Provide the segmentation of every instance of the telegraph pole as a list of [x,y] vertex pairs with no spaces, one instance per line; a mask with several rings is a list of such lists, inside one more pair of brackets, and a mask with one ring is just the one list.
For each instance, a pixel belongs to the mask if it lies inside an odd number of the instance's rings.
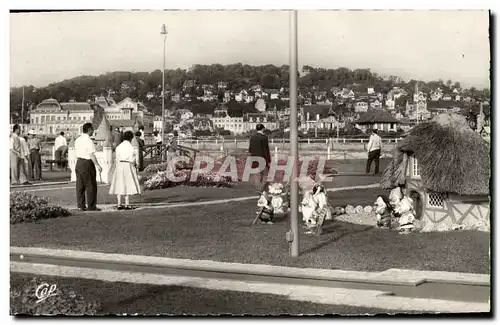
[[299,257],[299,215],[298,208],[299,204],[298,173],[298,164],[299,160],[298,153],[298,129],[297,116],[298,112],[297,108],[298,88],[297,78],[298,68],[297,15],[297,10],[291,11],[290,34],[290,71],[289,75],[290,81],[290,107],[291,111],[290,116],[290,135],[291,155],[294,160],[294,165],[292,171],[291,194],[290,198],[291,216],[291,234],[289,239],[290,243],[290,253],[292,257]]
[[24,120],[24,104],[25,96],[24,91],[24,87],[23,85],[22,92],[22,96],[21,113],[21,125],[23,132],[24,130],[24,126],[23,128]]
[[[161,35],[163,35],[164,36],[163,41],[163,59],[162,80],[162,126],[161,133],[162,145],[164,144],[165,140],[164,131],[165,133],[165,65],[166,47],[166,43],[167,33],[166,26],[164,23],[161,28]],[[163,153],[162,156],[163,158]]]

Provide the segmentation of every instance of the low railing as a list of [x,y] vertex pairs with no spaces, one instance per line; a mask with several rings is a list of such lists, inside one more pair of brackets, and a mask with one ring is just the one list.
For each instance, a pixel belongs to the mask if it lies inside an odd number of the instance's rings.
[[[159,163],[165,161],[167,156],[167,151],[168,145],[166,144],[156,145],[158,144],[148,144],[143,147],[143,159],[151,162],[155,162]],[[186,156],[191,158],[194,160],[199,150],[181,145],[177,145],[177,154],[181,156]]]
[[[352,138],[299,138],[297,143],[318,144],[322,143],[325,144],[330,142],[337,143],[358,143],[362,144],[367,142],[368,144],[369,138],[360,138],[356,139]],[[179,139],[179,143],[190,144],[210,144],[233,143],[247,143],[250,139],[225,139]],[[269,141],[270,144],[277,143],[290,143],[290,138],[275,139],[277,138],[270,138]],[[404,138],[401,137],[397,138],[382,138],[382,143],[396,143],[400,142]]]

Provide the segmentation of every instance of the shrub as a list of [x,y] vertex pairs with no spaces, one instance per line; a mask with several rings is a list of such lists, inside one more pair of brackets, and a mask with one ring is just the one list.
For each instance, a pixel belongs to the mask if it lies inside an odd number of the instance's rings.
[[71,214],[68,210],[56,205],[50,205],[46,199],[35,196],[25,192],[14,192],[10,194],[10,223],[14,224],[26,222],[33,222],[39,220],[70,216]]
[[144,173],[150,173],[148,174],[155,173],[162,171],[166,171],[168,167],[168,163],[164,162],[163,163],[153,164],[148,165],[144,170]]
[[10,295],[10,315],[70,315],[74,316],[81,315],[96,315],[101,308],[98,302],[86,299],[77,293],[73,291],[57,287],[57,295],[52,296],[41,302],[37,303],[36,290],[39,285],[45,282],[39,277],[35,277],[27,283],[23,284],[20,288],[11,288]]
[[191,181],[191,170],[174,170],[174,176],[184,179],[179,182],[172,181],[169,177],[169,172],[165,171],[159,172],[150,177],[144,184],[144,190],[150,190],[168,188],[183,185],[197,187],[232,187],[233,184],[231,178],[222,176],[215,172],[208,172],[199,174],[197,180]]

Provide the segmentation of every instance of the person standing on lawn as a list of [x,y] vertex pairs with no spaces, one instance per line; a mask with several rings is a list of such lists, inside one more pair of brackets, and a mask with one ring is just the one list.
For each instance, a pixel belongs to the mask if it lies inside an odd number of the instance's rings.
[[[94,143],[91,138],[94,132],[92,123],[85,123],[82,128],[83,133],[75,140],[75,153],[77,160],[75,169],[76,177],[76,186],[77,204],[80,211],[100,211],[102,210],[96,207],[97,199],[97,191],[96,168],[100,175],[102,168],[99,164],[95,156],[96,149]],[[86,197],[87,199],[88,205],[86,205]]]
[[[115,157],[116,166],[112,175],[109,193],[117,196],[117,204],[116,209],[121,210],[129,210],[134,208],[130,206],[129,197],[131,195],[141,194],[141,191],[137,174],[136,165],[136,155],[135,150],[131,142],[134,137],[133,131],[126,131],[124,134],[124,140],[116,149],[116,159]],[[122,205],[121,197],[124,196],[125,205]]]
[[31,173],[33,176],[33,180],[42,181],[42,171],[41,167],[42,165],[41,160],[41,156],[40,152],[42,147],[40,139],[36,137],[36,133],[33,129],[28,132],[28,145],[30,152],[31,167],[29,166]]
[[135,135],[136,139],[136,140],[138,143],[139,148],[138,153],[138,165],[137,167],[138,171],[143,171],[144,167],[144,144],[145,146],[144,140],[140,137],[142,136],[140,131],[137,131]]
[[381,154],[382,144],[382,140],[378,134],[378,130],[377,129],[373,129],[369,141],[367,148],[368,157],[366,167],[366,174],[370,174],[371,165],[372,161],[375,161],[375,166],[374,175],[380,174],[379,173],[379,159]]
[[162,160],[163,156],[163,153],[160,158],[160,156],[162,144],[163,142],[162,135],[160,132],[156,131],[155,130],[153,134],[154,136],[157,148],[157,153],[158,159]]
[[20,131],[20,127],[17,123],[16,125],[14,125],[12,133],[10,137],[10,159],[11,181],[11,185],[18,185],[20,181],[21,157],[21,153],[22,149],[21,144],[19,137]]
[[31,178],[28,167],[29,165],[29,158],[30,154],[26,138],[23,136],[19,136],[19,138],[21,146],[21,157],[20,155],[21,160],[19,172],[19,179],[20,183],[24,185],[28,185],[31,184],[29,181]]
[[140,138],[144,143],[145,141],[145,139],[144,126],[140,125],[142,126],[139,126],[138,131],[141,133]]
[[55,159],[59,168],[62,169],[63,165],[63,160],[66,159],[68,150],[67,141],[65,137],[64,138],[65,133],[60,131],[60,135],[55,139],[55,143],[54,146],[56,150],[55,151]]
[[113,151],[115,151],[118,146],[122,141],[122,136],[120,131],[119,128],[115,128],[114,132],[113,133]]
[[172,158],[176,156],[178,147],[177,146],[177,139],[178,135],[177,131],[174,130],[173,133],[169,133],[168,138],[167,156],[167,160],[170,161]]
[[[258,174],[254,176],[256,190],[262,193],[265,191],[267,184],[267,180],[263,180],[268,177],[269,167],[271,160],[268,137],[264,133],[265,128],[263,124],[257,124],[256,129],[257,133],[253,135],[250,139],[249,144],[249,152],[250,156],[252,156],[264,158],[266,165],[264,169]],[[258,163],[253,161],[252,168],[258,168]]]

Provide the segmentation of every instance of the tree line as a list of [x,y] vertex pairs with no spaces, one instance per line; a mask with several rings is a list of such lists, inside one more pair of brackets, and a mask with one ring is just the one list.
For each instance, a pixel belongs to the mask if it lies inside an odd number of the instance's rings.
[[[81,76],[49,84],[48,86],[39,88],[30,85],[24,86],[25,102],[25,116],[30,106],[34,107],[43,100],[49,98],[54,98],[62,102],[73,100],[79,102],[86,101],[97,96],[111,94],[115,101],[128,97],[145,102],[155,113],[162,104],[157,98],[161,96],[162,74],[161,69],[150,72],[133,72],[119,71],[102,74],[98,76]],[[278,66],[270,65],[252,66],[247,64],[237,63],[228,65],[217,64],[205,65],[194,65],[189,69],[170,69],[165,71],[165,90],[182,90],[184,82],[188,80],[194,80],[197,85],[208,84],[216,86],[218,82],[223,81],[228,83],[228,90],[237,91],[248,88],[257,84],[264,88],[271,89],[289,88],[289,65]],[[386,93],[396,85],[412,93],[415,88],[416,79],[405,82],[395,76],[383,77],[369,69],[350,69],[342,67],[334,69],[315,68],[305,64],[299,77],[299,87],[301,92],[306,93],[317,91],[327,91],[327,96],[332,96],[331,89],[335,87],[343,88],[347,87],[356,91],[366,91],[366,86],[373,86],[378,91]],[[419,90],[428,92],[439,87],[445,89],[460,88],[460,82],[438,80],[427,82],[419,81]],[[21,110],[22,94],[22,87],[11,88],[10,95],[10,103],[11,113],[19,115]],[[478,90],[473,87],[466,91],[472,96],[480,96],[484,98],[490,98],[489,89]],[[202,95],[202,90],[196,88],[187,90],[197,96]],[[148,93],[153,93],[155,97],[149,100],[147,98]],[[201,110],[208,110],[208,105]]]

